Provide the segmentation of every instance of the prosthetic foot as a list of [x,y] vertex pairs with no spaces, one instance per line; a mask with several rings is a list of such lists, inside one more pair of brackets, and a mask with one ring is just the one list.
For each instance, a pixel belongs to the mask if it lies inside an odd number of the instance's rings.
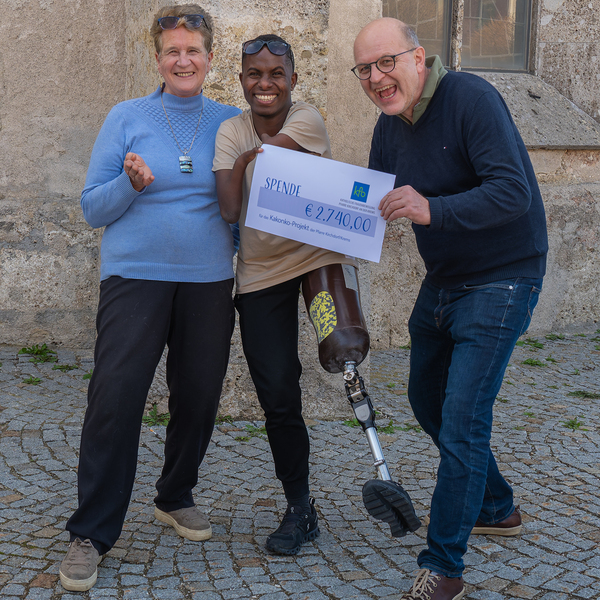
[[379,479],[367,481],[363,486],[362,492],[364,504],[370,515],[389,524],[393,537],[401,537],[419,528],[421,524],[415,513],[410,497],[400,484],[392,481],[379,441],[375,421],[375,413],[370,398],[365,389],[363,380],[358,373],[354,362],[346,362],[343,376],[345,381],[346,395],[356,417],[366,435],[374,461],[373,465],[377,468]]
[[361,308],[356,267],[349,265],[334,264],[318,269],[307,274],[302,282],[302,290],[308,312],[315,328],[319,344],[319,360],[324,369],[332,373],[343,373],[347,398],[366,436],[380,479],[366,481],[363,487],[363,501],[370,515],[390,525],[392,537],[401,537],[419,528],[421,524],[415,513],[408,493],[397,483],[392,481],[379,441],[375,421],[375,412],[356,366],[362,362],[368,353],[370,340]]

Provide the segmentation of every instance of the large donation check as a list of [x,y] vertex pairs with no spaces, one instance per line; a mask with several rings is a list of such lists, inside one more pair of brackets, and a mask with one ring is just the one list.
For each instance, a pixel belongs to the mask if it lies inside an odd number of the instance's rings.
[[249,199],[245,226],[315,246],[379,263],[385,230],[385,220],[380,216],[378,208],[379,202],[394,186],[395,176],[308,154],[289,150],[266,144],[257,157]]

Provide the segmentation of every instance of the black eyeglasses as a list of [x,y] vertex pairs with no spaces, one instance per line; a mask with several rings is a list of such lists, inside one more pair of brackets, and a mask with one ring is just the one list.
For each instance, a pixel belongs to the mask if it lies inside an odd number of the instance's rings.
[[266,41],[259,38],[257,39],[248,41],[243,43],[242,48],[242,52],[248,55],[252,55],[260,52],[265,45],[271,53],[278,56],[282,56],[289,52],[291,47],[288,43],[281,41],[274,40]]
[[361,80],[365,80],[369,79],[371,75],[372,65],[375,65],[381,73],[388,73],[394,70],[397,57],[417,49],[417,46],[409,50],[393,55],[387,55],[380,58],[376,61],[370,63],[357,65],[350,70]]
[[166,16],[158,19],[158,25],[164,30],[169,30],[176,29],[180,19],[182,19],[192,27],[195,28],[200,28],[203,24],[210,33],[211,30],[204,16],[200,14],[192,14],[190,15],[182,15],[181,17],[175,16]]

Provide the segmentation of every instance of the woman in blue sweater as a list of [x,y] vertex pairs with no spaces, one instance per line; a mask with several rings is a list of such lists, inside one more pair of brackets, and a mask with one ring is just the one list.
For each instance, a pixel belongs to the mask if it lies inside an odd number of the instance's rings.
[[170,420],[166,434],[164,466],[157,487],[155,518],[173,526],[179,535],[196,541],[211,538],[211,525],[195,506],[192,491],[198,480],[198,469],[210,440],[227,365],[234,318],[232,299],[232,233],[220,216],[212,168],[215,136],[221,122],[239,113],[237,109],[219,104],[205,97],[201,89],[212,62],[212,20],[199,5],[167,6],[156,14],[152,27],[158,70],[165,82],[152,95],[118,104],[110,111],[95,143],[81,200],[85,218],[93,228],[105,227],[101,252],[101,278],[94,370],[88,393],[88,406],[82,431],[78,480],[79,506],[66,525],[72,543],[59,571],[62,585],[68,590],[83,591],[92,588],[97,578],[97,564],[119,537],[131,495],[135,475],[141,422],[147,394],[163,350],[168,345],[167,372]]

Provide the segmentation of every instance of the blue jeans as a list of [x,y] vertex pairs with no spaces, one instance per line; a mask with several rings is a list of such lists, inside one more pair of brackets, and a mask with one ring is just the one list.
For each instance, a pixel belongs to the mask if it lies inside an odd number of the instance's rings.
[[490,448],[494,401],[500,389],[505,370],[518,337],[526,331],[541,290],[542,279],[518,278],[446,290],[424,281],[409,322],[411,341],[411,360],[408,396],[417,420],[439,449],[440,461],[436,486],[432,497],[426,549],[418,556],[418,564],[448,577],[459,577],[464,569],[463,559],[471,530],[478,518],[489,525],[507,518],[514,510],[512,490],[500,473]]

